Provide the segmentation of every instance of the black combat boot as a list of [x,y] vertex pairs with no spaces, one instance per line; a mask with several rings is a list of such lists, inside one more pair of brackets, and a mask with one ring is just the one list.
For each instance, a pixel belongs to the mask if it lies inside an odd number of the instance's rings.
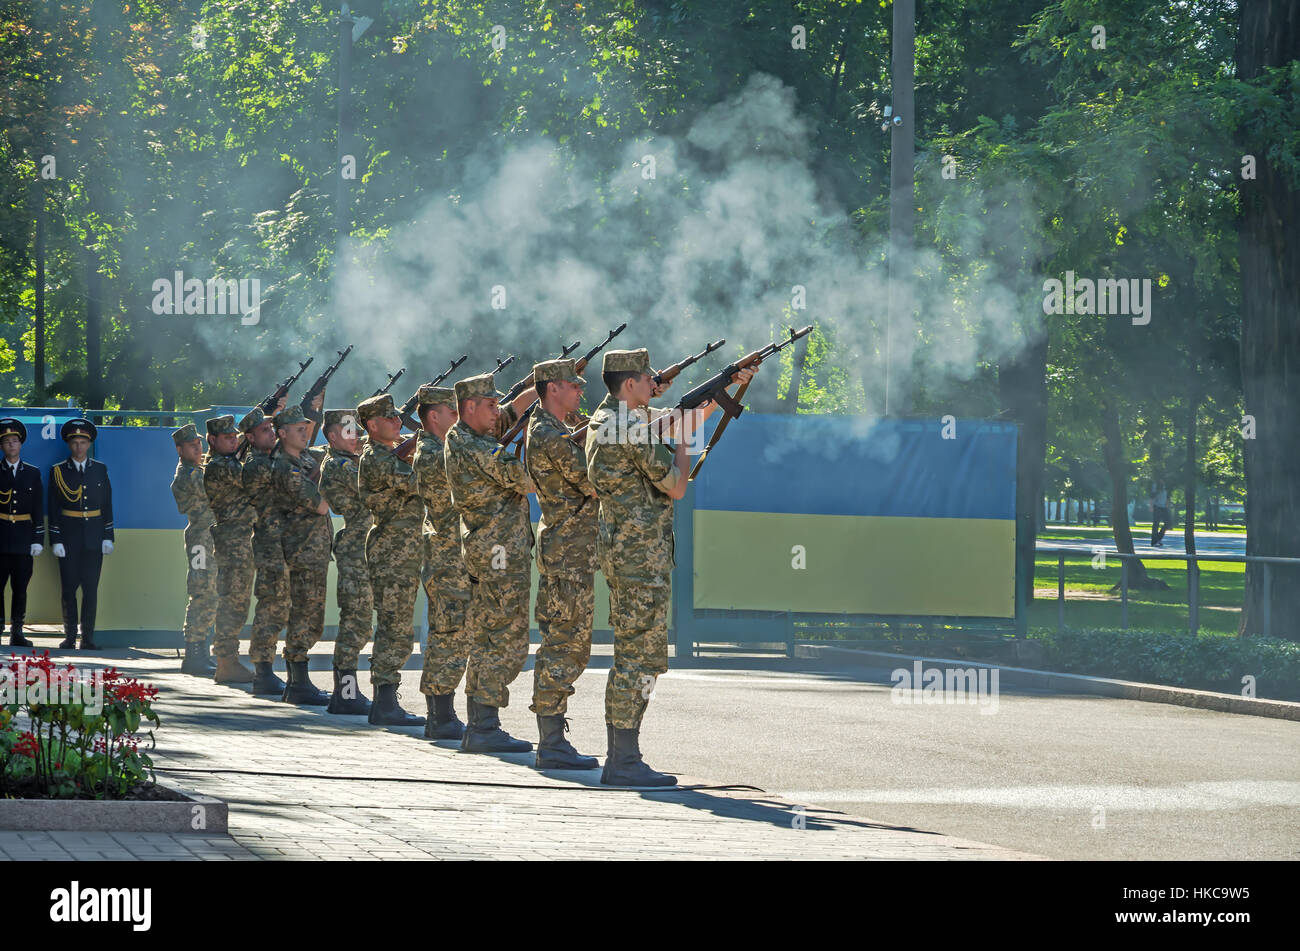
[[602,784],[608,784],[608,778],[613,766],[615,755],[615,737],[614,728],[611,723],[606,722],[607,734],[607,752],[605,762],[602,769],[601,780]]
[[657,772],[644,763],[639,748],[639,729],[614,729],[613,746],[613,756],[608,759],[602,777],[602,784],[618,786],[673,786],[677,784],[677,777]]
[[467,697],[467,706],[469,713],[469,721],[461,739],[461,751],[473,753],[519,753],[528,752],[533,749],[531,742],[514,738],[500,727],[498,708],[479,703],[471,697]]
[[274,672],[274,662],[254,662],[254,676],[251,687],[253,695],[270,695],[279,694],[283,696],[287,685]]
[[359,690],[359,682],[356,670],[345,670],[335,667],[333,671],[334,689],[326,712],[343,715],[368,715],[372,706],[371,701]]
[[75,649],[77,636],[78,626],[75,616],[70,621],[65,612],[64,621],[64,628],[65,636],[58,646],[61,649]]
[[307,661],[287,661],[287,665],[289,680],[284,690],[281,701],[298,705],[319,706],[326,706],[330,699],[330,694],[317,688],[309,678]]
[[98,650],[99,646],[95,644],[93,638],[94,632],[93,627],[88,629],[83,624],[81,632],[81,638],[80,649],[84,651],[87,650]]
[[32,647],[34,643],[23,635],[23,618],[14,618],[11,625],[11,632],[9,642],[9,646],[20,647]]
[[454,693],[442,695],[426,695],[427,715],[424,736],[432,740],[461,740],[465,726],[454,711]]
[[184,648],[184,655],[181,667],[181,672],[187,674],[208,679],[212,678],[212,671],[207,667],[206,657],[207,653],[205,644],[198,642],[186,642]]
[[376,687],[375,697],[368,716],[369,723],[376,725],[401,726],[424,726],[427,718],[408,713],[398,704],[398,684],[383,684]]
[[596,758],[580,754],[564,736],[569,730],[568,720],[561,714],[557,715],[545,716],[538,714],[537,718],[540,737],[536,755],[536,769],[593,769],[600,765]]

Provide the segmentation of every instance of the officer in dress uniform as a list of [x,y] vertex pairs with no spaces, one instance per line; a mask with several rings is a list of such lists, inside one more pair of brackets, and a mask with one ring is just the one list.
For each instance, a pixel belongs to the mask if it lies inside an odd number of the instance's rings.
[[93,641],[98,586],[103,556],[112,553],[114,536],[111,489],[107,468],[104,464],[88,457],[90,447],[97,434],[97,428],[87,419],[77,418],[64,422],[60,435],[69,446],[70,457],[51,467],[48,486],[48,533],[52,551],[59,560],[65,638],[59,646],[65,648],[76,647],[78,612],[76,590],[81,589],[80,629],[82,650],[97,649]]
[[32,642],[23,636],[27,589],[33,570],[33,558],[41,553],[44,515],[42,482],[38,468],[20,460],[20,451],[27,435],[25,425],[17,419],[4,418],[0,420],[0,447],[5,457],[0,464],[0,612],[3,612],[4,589],[7,583],[12,585],[9,646],[32,647]]

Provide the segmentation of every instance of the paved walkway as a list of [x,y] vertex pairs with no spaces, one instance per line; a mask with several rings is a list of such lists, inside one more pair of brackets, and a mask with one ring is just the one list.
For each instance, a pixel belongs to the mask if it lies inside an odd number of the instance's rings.
[[[178,674],[176,659],[105,651],[122,670],[160,686],[158,706],[163,722],[154,756],[161,782],[220,798],[230,803],[229,836],[50,832],[0,832],[0,859],[337,859],[738,859],[1031,859],[1037,856],[786,801],[748,787],[725,787],[725,777],[703,780],[681,777],[682,787],[667,791],[609,789],[598,784],[599,772],[535,771],[532,754],[493,756],[460,754],[453,743],[430,744],[419,731],[369,727],[363,720],[251,697],[246,691]],[[408,709],[422,708],[417,671],[407,671],[402,692]],[[324,686],[328,675],[315,673],[313,680]],[[657,755],[655,765],[671,767]]]

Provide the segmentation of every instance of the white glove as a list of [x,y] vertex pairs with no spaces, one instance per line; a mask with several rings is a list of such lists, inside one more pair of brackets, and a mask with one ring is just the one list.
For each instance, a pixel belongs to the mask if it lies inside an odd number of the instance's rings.
[[108,540],[103,540],[101,547],[102,554],[107,555],[113,553],[113,542]]
[[66,551],[64,547],[61,543],[55,543],[52,547],[52,551],[57,558],[62,558],[66,556]]
[[33,557],[39,556],[43,550],[43,546],[37,542],[30,545],[30,555]]

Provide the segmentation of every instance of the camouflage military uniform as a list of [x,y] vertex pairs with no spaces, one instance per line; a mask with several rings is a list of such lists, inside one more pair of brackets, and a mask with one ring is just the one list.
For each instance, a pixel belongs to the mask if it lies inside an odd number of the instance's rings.
[[212,629],[217,615],[217,562],[212,533],[214,518],[204,487],[204,467],[180,460],[170,487],[179,512],[187,517],[188,521],[184,534],[184,542],[187,564],[187,602],[183,630],[184,640],[189,644],[203,645]]
[[[244,465],[243,482],[246,493],[257,514],[253,538],[253,549],[256,572],[254,591],[256,598],[249,653],[252,662],[273,662],[280,633],[288,624],[290,604],[289,572],[285,559],[283,544],[284,517],[272,483],[272,453],[251,450]],[[240,428],[246,433],[267,418],[257,409],[241,420]]]
[[[204,487],[214,518],[212,535],[218,563],[217,584],[218,600],[213,652],[217,658],[238,656],[238,639],[248,614],[254,570],[252,535],[255,513],[245,494],[242,478],[242,466],[234,454],[224,455],[210,455],[203,474]],[[234,431],[233,416],[209,420],[209,438],[218,431]]]
[[615,655],[606,688],[606,721],[619,729],[639,729],[655,678],[667,670],[667,628],[671,572],[674,565],[673,501],[667,494],[680,478],[673,466],[673,455],[664,444],[653,442],[643,427],[658,410],[628,410],[624,438],[618,438],[620,403],[612,394],[602,401],[590,420],[585,449],[589,479],[599,493],[597,560],[610,588],[610,616],[615,638]]
[[[498,434],[478,434],[459,420],[448,432],[443,452],[451,497],[460,518],[461,554],[472,585],[466,623],[470,651],[466,676],[466,695],[479,703],[498,708],[508,706],[508,686],[522,670],[528,656],[528,604],[531,577],[530,564],[533,536],[527,494],[535,489],[523,464],[510,453],[501,450]],[[498,433],[503,433],[518,419],[511,406],[501,410]],[[457,398],[461,398],[461,382],[457,384]]]
[[290,577],[290,613],[283,654],[287,662],[306,662],[309,658],[309,651],[323,636],[327,578],[331,544],[330,517],[315,511],[322,497],[311,477],[321,462],[310,449],[297,458],[280,445],[272,453],[272,487],[283,518],[282,538]]
[[526,437],[526,466],[536,488],[541,514],[537,535],[537,563],[540,581],[535,613],[542,639],[534,660],[534,701],[530,708],[537,714],[549,716],[567,712],[567,698],[574,693],[574,683],[586,667],[590,657],[597,527],[596,491],[588,478],[583,450],[568,436],[571,431],[562,421],[538,404],[531,414]]
[[425,558],[423,580],[429,606],[428,621],[429,630],[420,689],[426,696],[455,692],[465,671],[470,645],[465,629],[466,613],[470,597],[470,584],[460,552],[459,517],[452,503],[446,475],[443,443],[432,433],[422,432],[412,463],[417,475],[419,490],[425,506],[424,535]]
[[423,508],[418,491],[415,470],[385,446],[370,442],[360,457],[358,471],[358,495],[373,517],[373,524],[366,537],[365,555],[377,616],[371,664],[371,683],[377,686],[400,683],[400,673],[412,650],[414,605],[418,591],[423,553],[422,531]]
[[362,504],[358,491],[358,456],[332,447],[326,452],[320,482],[320,491],[335,512],[345,517],[345,525],[334,536],[333,553],[337,568],[336,597],[340,612],[333,664],[339,670],[357,670],[360,652],[371,639],[374,608],[365,554],[365,541],[373,521],[369,510]]

